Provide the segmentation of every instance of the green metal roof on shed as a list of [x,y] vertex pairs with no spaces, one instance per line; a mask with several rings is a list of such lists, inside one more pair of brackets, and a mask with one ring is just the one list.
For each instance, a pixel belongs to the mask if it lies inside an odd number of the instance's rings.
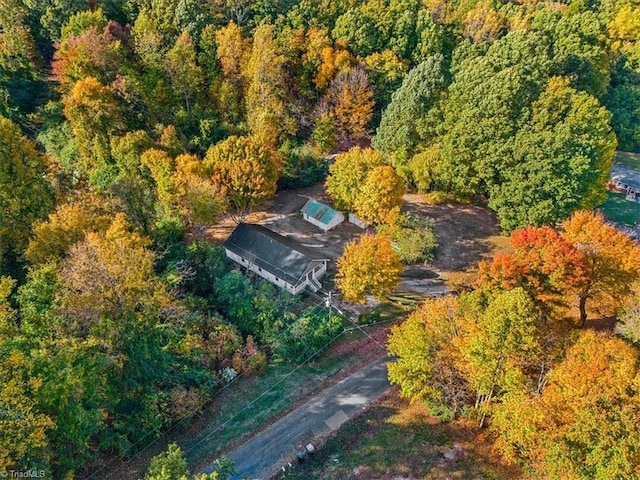
[[313,218],[326,225],[328,225],[339,212],[331,207],[323,203],[313,199],[309,199],[302,209],[303,213]]

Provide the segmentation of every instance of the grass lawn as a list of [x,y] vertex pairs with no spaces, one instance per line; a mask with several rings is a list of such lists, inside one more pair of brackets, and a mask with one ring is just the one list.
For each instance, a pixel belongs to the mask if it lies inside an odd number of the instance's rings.
[[597,208],[602,211],[607,219],[616,223],[628,226],[634,226],[634,224],[640,223],[640,203],[637,203],[625,200],[625,196],[623,194],[610,191],[607,194],[607,200]]
[[[625,196],[620,193],[609,191],[605,202],[596,209],[602,211],[607,219],[616,223],[627,226],[633,226],[640,223],[640,204],[625,200]],[[614,161],[635,170],[640,171],[640,154],[618,151],[617,150]]]
[[[420,404],[410,406],[398,397],[394,389],[378,403],[360,416],[344,425],[336,435],[328,440],[304,463],[298,464],[283,477],[287,480],[345,480],[349,479],[366,480],[377,480],[401,478],[416,480],[423,479],[517,479],[522,477],[521,470],[502,464],[498,456],[491,452],[491,443],[478,434],[477,429],[460,423],[440,423],[428,414],[427,410]],[[461,452],[456,459],[446,459],[444,453],[453,449]]]
[[617,151],[613,160],[617,163],[619,163],[635,170],[640,171],[640,154],[628,152]]

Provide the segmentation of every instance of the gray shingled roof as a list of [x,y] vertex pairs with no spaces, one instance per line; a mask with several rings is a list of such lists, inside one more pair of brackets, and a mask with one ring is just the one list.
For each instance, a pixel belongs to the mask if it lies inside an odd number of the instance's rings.
[[296,285],[301,281],[312,262],[317,261],[327,260],[326,256],[319,252],[306,248],[295,241],[270,230],[260,225],[240,223],[221,246],[291,284]]

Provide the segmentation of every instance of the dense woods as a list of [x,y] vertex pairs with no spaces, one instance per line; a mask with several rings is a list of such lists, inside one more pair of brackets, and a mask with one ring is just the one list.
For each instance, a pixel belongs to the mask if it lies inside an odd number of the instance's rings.
[[[352,210],[379,230],[348,247],[339,278],[347,298],[360,302],[368,293],[383,298],[395,286],[403,262],[428,261],[436,243],[426,224],[399,212],[404,192],[413,191],[486,204],[496,212],[503,231],[512,233],[514,253],[481,265],[478,291],[428,303],[395,332],[390,349],[402,359],[390,372],[408,398],[426,400],[446,417],[474,406],[482,420],[490,417],[503,454],[556,477],[631,477],[637,457],[638,353],[626,340],[600,337],[568,324],[566,310],[577,301],[582,325],[594,303],[625,312],[619,328],[629,340],[638,339],[638,307],[624,303],[640,273],[637,247],[587,211],[602,202],[615,148],[640,152],[640,5],[634,0],[509,2],[440,0],[98,0],[6,0],[0,7],[0,426],[0,468],[42,468],[53,478],[73,478],[102,457],[134,452],[142,438],[194,414],[232,375],[260,373],[270,359],[299,360],[339,331],[339,319],[324,316],[266,282],[253,282],[228,268],[220,252],[203,241],[203,229],[226,214],[239,221],[278,190],[324,181],[338,208]],[[584,457],[586,451],[603,451],[624,432],[619,457]],[[551,408],[563,413],[550,420],[544,416]],[[585,351],[595,360],[582,366]],[[340,153],[329,167],[327,157]]]

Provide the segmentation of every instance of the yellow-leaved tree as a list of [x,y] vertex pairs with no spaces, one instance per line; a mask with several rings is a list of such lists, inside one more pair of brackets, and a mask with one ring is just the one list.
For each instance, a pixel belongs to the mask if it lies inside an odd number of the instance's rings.
[[354,210],[359,217],[372,224],[384,224],[389,222],[395,213],[399,211],[405,191],[404,183],[402,179],[391,166],[386,165],[373,168],[367,175],[354,204]]
[[356,146],[345,152],[337,155],[335,161],[329,168],[329,174],[325,184],[327,192],[333,199],[337,208],[344,210],[349,210],[353,209],[360,191],[365,182],[370,171],[376,167],[384,165],[384,159],[381,153],[373,149],[368,148],[366,149]]
[[498,435],[497,448],[508,458],[534,470],[543,478],[583,479],[588,478],[637,478],[640,470],[640,432],[637,427],[640,422],[640,383],[639,356],[637,350],[622,339],[609,337],[588,330],[581,332],[575,344],[569,348],[564,359],[550,371],[546,386],[540,395],[530,396],[518,393],[505,396],[495,410],[491,428]]
[[238,122],[244,114],[244,106],[242,101],[245,85],[242,73],[250,47],[248,40],[242,37],[242,29],[231,21],[228,25],[216,31],[215,38],[217,59],[222,75],[221,79],[214,84],[212,97],[217,98],[218,108],[224,120],[230,123]]
[[33,228],[33,235],[25,252],[25,256],[32,264],[41,264],[61,259],[73,244],[82,240],[87,232],[104,232],[109,226],[111,219],[108,206],[108,200],[98,195],[90,194],[76,201],[59,205],[55,211],[51,213],[46,221],[35,222]]
[[391,241],[388,236],[380,234],[375,235],[365,234],[359,240],[350,242],[346,245],[343,256],[338,261],[337,285],[347,301],[358,302],[365,302],[369,293],[379,300],[385,300],[391,291],[400,283],[400,276],[403,270],[402,264],[392,247]]
[[239,137],[233,136],[220,143],[213,146],[208,150],[205,161],[205,166],[211,173],[211,178],[213,182],[220,190],[226,201],[233,217],[240,221],[260,202],[270,197],[275,193],[280,170],[280,164],[275,155],[267,150],[262,144],[252,137]]
[[392,328],[387,347],[390,355],[396,356],[397,361],[388,364],[389,377],[390,383],[400,385],[400,395],[411,402],[422,401],[426,403],[432,414],[447,418],[454,416],[465,406],[470,395],[468,386],[459,368],[459,353],[454,341],[464,332],[466,320],[458,313],[458,298],[453,295],[440,298],[427,300],[401,324]]
[[273,26],[267,25],[261,25],[255,30],[252,49],[245,71],[247,85],[246,102],[247,122],[253,136],[266,147],[275,151],[278,145],[282,135],[295,133],[296,128],[295,121],[286,108],[289,103],[284,69],[285,57],[280,53],[274,40]]
[[0,345],[0,417],[0,469],[4,471],[9,469],[22,470],[33,468],[33,462],[47,458],[47,432],[56,426],[50,417],[38,411],[36,406],[35,395],[41,384],[40,378],[30,375],[30,360],[26,355],[3,340]]

